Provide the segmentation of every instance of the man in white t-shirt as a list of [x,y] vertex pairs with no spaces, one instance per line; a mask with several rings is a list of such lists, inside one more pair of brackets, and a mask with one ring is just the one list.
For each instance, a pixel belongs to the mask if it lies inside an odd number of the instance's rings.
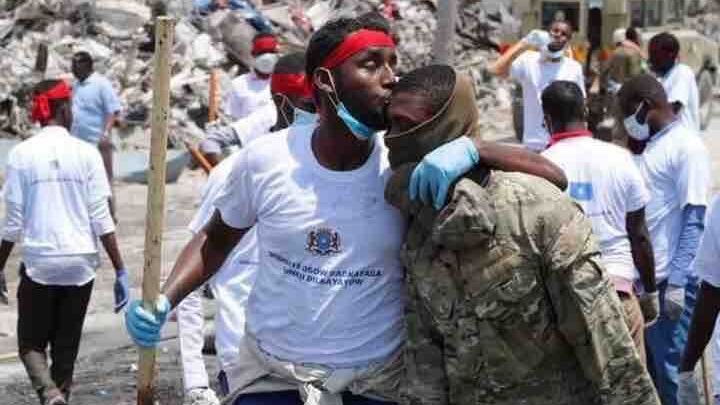
[[[216,272],[241,237],[253,226],[258,231],[259,269],[247,306],[246,336],[239,355],[248,362],[232,380],[240,389],[236,391],[233,404],[298,403],[302,398],[310,401],[368,405],[397,400],[403,367],[401,347],[404,342],[403,309],[403,271],[398,253],[406,230],[402,215],[384,200],[385,184],[390,172],[386,149],[375,133],[385,127],[384,110],[394,81],[395,47],[387,21],[375,12],[351,19],[343,18],[329,22],[313,34],[307,52],[306,72],[312,85],[320,117],[317,126],[297,126],[257,140],[241,151],[223,191],[215,203],[216,211],[207,226],[184,248],[152,312],[144,311],[139,300],[132,303],[126,317],[127,330],[138,346],[154,347],[169,309]],[[440,159],[427,164],[418,181],[420,185],[429,177],[446,179],[437,184],[450,183],[480,162],[474,142],[466,138],[455,144],[455,149],[464,148],[459,156],[447,152],[450,162]]]
[[650,67],[664,88],[669,100],[675,107],[680,120],[694,132],[699,134],[700,130],[699,95],[695,75],[690,67],[678,61],[680,46],[679,42],[673,34],[666,32],[653,36],[648,45]]
[[[250,231],[240,242],[224,265],[209,282],[217,304],[217,313],[215,325],[216,345],[220,366],[219,380],[220,392],[224,397],[237,388],[231,384],[237,369],[243,366],[237,349],[244,333],[245,321],[244,309],[255,277],[258,259],[255,231]],[[192,405],[210,405],[218,403],[217,397],[209,386],[209,381],[202,354],[204,339],[203,331],[204,317],[201,290],[195,290],[178,304],[177,313],[186,400]],[[305,81],[304,68],[305,62],[304,53],[294,53],[280,58],[271,79],[271,83],[278,119],[273,128],[278,132],[292,125],[310,125],[315,123],[315,115],[306,109],[313,110]],[[214,201],[220,193],[238,155],[237,152],[218,164],[210,174],[202,195],[202,203],[189,227],[191,232],[198,236],[214,212]],[[249,144],[250,140],[242,142],[243,146]],[[256,138],[263,134],[252,134]]]
[[680,373],[680,379],[678,393],[678,400],[680,405],[695,405],[700,404],[696,378],[694,370],[713,334],[713,324],[715,324],[715,333],[712,344],[713,369],[714,405],[720,405],[720,351],[720,322],[716,322],[720,308],[720,196],[716,196],[706,217],[706,229],[702,237],[694,264],[694,268],[701,282],[696,307],[689,330],[687,343],[679,369]]
[[[542,109],[540,100],[542,92],[550,83],[559,80],[565,80],[574,82],[585,92],[584,76],[581,65],[576,61],[566,56],[568,44],[572,36],[572,27],[567,21],[556,21],[551,25],[549,33],[541,30],[534,30],[507,51],[495,62],[489,67],[489,71],[500,77],[509,77],[521,85],[523,94],[523,143],[528,149],[539,152],[545,149],[549,140],[549,133],[544,126]],[[540,52],[527,52],[533,47]]]
[[[100,265],[98,237],[102,243],[115,269],[115,313],[126,305],[129,295],[128,275],[115,239],[115,225],[109,211],[110,187],[101,156],[96,147],[70,135],[68,131],[72,122],[71,90],[63,81],[49,80],[36,85],[33,95],[32,119],[44,126],[40,132],[12,149],[9,153],[4,188],[6,215],[0,248],[0,273],[4,272],[8,257],[16,243],[22,242],[22,260],[18,290],[18,354],[43,405],[67,404],[72,389],[74,368],[86,313],[97,269]],[[53,361],[48,367],[47,356]]]
[[617,95],[631,149],[642,153],[635,158],[651,197],[646,207],[646,216],[654,251],[657,283],[660,296],[661,310],[658,322],[646,330],[646,340],[648,355],[648,366],[651,371],[664,405],[675,405],[678,379],[677,369],[682,349],[685,344],[691,315],[695,305],[696,283],[697,279],[691,267],[704,226],[703,222],[710,179],[710,166],[708,152],[699,136],[678,119],[661,84],[651,75],[639,75],[624,84]]
[[[602,254],[602,261],[619,296],[626,312],[626,322],[642,359],[645,363],[645,351],[644,336],[645,322],[654,322],[658,316],[659,304],[656,286],[653,252],[645,220],[645,207],[650,197],[641,176],[629,152],[613,144],[594,139],[586,127],[584,98],[581,90],[576,84],[566,81],[555,81],[543,91],[542,102],[546,125],[551,134],[550,145],[543,155],[564,170],[569,184],[566,192],[581,206],[590,220]],[[638,279],[635,268],[639,271],[644,292],[639,302],[634,289],[634,283]]]

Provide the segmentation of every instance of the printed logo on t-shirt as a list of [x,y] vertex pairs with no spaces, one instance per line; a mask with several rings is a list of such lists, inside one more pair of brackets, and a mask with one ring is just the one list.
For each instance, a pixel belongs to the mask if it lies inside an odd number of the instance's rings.
[[569,186],[569,194],[574,200],[579,201],[589,201],[593,199],[593,188],[592,183],[586,182],[571,182]]
[[341,252],[341,246],[339,233],[329,228],[317,228],[310,231],[307,238],[306,250],[316,255],[322,256],[326,256],[339,253]]

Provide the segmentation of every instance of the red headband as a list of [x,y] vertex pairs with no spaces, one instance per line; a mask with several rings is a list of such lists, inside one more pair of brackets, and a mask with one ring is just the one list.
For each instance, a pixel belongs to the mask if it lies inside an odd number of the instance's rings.
[[255,55],[263,53],[272,53],[276,52],[278,44],[276,39],[271,36],[263,36],[254,40],[253,43],[252,54]]
[[328,69],[332,69],[343,63],[347,59],[360,52],[365,50],[370,47],[382,47],[395,48],[395,44],[392,38],[384,32],[366,29],[361,29],[351,34],[336,48],[325,58],[320,66]]
[[277,74],[273,73],[271,77],[271,84],[270,82],[271,93],[276,94],[283,94],[289,96],[295,96],[303,98],[312,98],[312,92],[305,79],[305,75],[301,73],[293,74]]
[[30,119],[34,122],[39,122],[44,125],[51,117],[49,102],[51,100],[69,99],[72,94],[71,88],[63,81],[61,80],[54,86],[43,93],[35,94],[32,99],[32,107]]

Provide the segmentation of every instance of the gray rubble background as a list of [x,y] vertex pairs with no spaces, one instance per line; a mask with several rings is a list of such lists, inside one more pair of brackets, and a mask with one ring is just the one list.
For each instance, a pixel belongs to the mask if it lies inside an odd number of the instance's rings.
[[[111,78],[124,108],[118,131],[121,149],[148,148],[148,118],[151,105],[152,52],[137,50],[150,41],[146,31],[151,24],[153,0],[0,0],[0,138],[28,137],[32,131],[26,115],[31,86],[44,78],[70,77],[70,55],[79,50],[88,50],[96,59],[96,69]],[[209,69],[220,67],[220,89],[229,89],[231,79],[246,69],[231,61],[249,62],[249,42],[254,32],[237,13],[221,10],[201,19],[192,13],[192,0],[173,0],[164,2],[168,13],[178,18],[172,63],[171,102],[173,109],[170,126],[171,145],[182,148],[183,139],[194,142],[202,138],[207,114]],[[477,100],[486,130],[510,132],[511,83],[494,78],[486,70],[488,63],[497,57],[496,47],[501,38],[518,31],[520,23],[511,15],[510,0],[459,0],[459,13],[454,46],[456,67],[472,76],[475,84]],[[399,18],[395,22],[399,45],[400,73],[431,63],[431,46],[436,25],[435,0],[394,0]],[[289,21],[288,3],[301,4],[316,27],[330,16],[350,16],[372,10],[383,11],[383,0],[282,0],[267,7],[263,14],[270,19],[289,49],[302,47],[308,38]],[[720,41],[720,0],[696,0],[690,4],[689,26]],[[44,75],[35,71],[37,53],[41,43],[48,47],[47,67]],[[221,114],[219,123],[226,123],[228,119]]]

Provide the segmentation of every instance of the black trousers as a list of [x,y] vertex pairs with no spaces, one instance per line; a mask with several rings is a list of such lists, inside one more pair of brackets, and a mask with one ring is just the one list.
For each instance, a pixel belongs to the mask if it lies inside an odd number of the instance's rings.
[[[21,280],[17,291],[18,309],[18,338],[19,354],[34,388],[43,402],[47,391],[55,388],[59,389],[68,396],[72,386],[74,367],[78,351],[84,321],[93,286],[93,280],[82,286],[67,286],[43,285],[35,282],[26,275],[24,266],[20,267]],[[47,355],[47,347],[52,364],[48,368]]]

